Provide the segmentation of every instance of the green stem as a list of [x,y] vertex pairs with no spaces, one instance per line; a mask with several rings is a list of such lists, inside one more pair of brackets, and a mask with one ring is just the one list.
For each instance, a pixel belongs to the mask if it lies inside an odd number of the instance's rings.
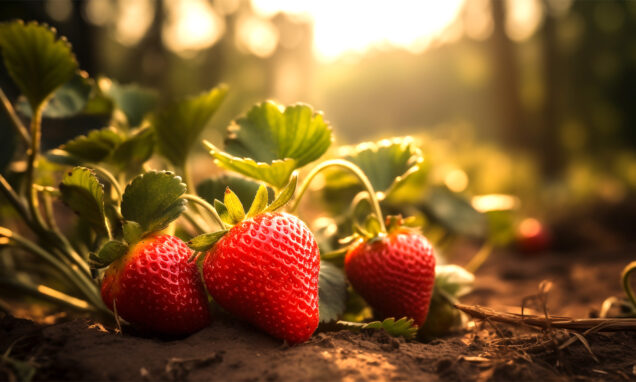
[[117,180],[111,172],[100,166],[91,163],[90,167],[95,171],[106,178],[111,184],[115,190],[118,195],[119,199],[121,199],[123,195],[122,189],[119,182]]
[[222,230],[225,226],[223,221],[214,207],[207,202],[207,201],[200,197],[192,194],[185,194],[181,196],[184,199],[189,200],[193,202],[198,204],[208,211],[212,217]]
[[191,211],[192,210],[188,210],[184,211],[183,216],[195,229],[199,234],[206,233],[210,230],[205,227],[204,228],[204,223],[199,219],[199,215],[193,214]]
[[36,227],[32,220],[26,207],[11,186],[0,173],[0,190],[12,205],[15,209],[32,231],[38,232],[38,227]]
[[633,307],[636,309],[636,296],[630,284],[630,276],[632,272],[636,271],[636,260],[627,265],[623,271],[621,276],[622,284],[623,288],[629,299]]
[[493,250],[493,246],[490,242],[486,242],[479,251],[475,254],[464,268],[471,273],[475,273],[483,264],[488,258]]
[[34,186],[35,175],[35,171],[38,166],[38,160],[40,148],[42,112],[42,104],[33,111],[33,115],[31,121],[31,145],[28,151],[28,157],[26,177],[27,179],[27,189],[28,195],[27,200],[31,216],[36,226],[45,232],[46,228],[38,207],[39,202],[38,201],[37,192]]
[[13,126],[16,131],[26,146],[31,146],[31,140],[27,130],[17,115],[11,103],[2,89],[0,87],[0,100],[7,114],[10,118]]
[[5,237],[14,244],[36,255],[48,263],[56,269],[83,293],[85,296],[94,306],[98,307],[102,306],[101,297],[97,288],[91,279],[87,278],[83,273],[74,271],[73,268],[68,266],[60,261],[52,254],[36,244],[27,239],[22,237],[3,227],[0,227],[0,235]]
[[301,186],[294,202],[290,209],[290,212],[294,212],[298,207],[299,203],[311,182],[315,177],[319,173],[323,170],[330,167],[339,167],[350,171],[358,179],[365,189],[368,195],[381,228],[381,232],[385,233],[386,229],[383,216],[377,196],[368,178],[358,166],[351,162],[340,159],[334,159],[323,162],[311,170],[303,182]]
[[29,295],[77,310],[92,312],[96,310],[87,302],[54,289],[43,285],[35,285],[22,281],[0,278],[0,285],[8,289],[10,288]]

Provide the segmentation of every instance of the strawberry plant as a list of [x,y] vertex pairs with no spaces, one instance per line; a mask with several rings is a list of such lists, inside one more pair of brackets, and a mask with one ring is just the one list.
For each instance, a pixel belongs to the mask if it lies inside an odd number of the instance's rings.
[[[451,191],[426,185],[429,165],[413,139],[399,138],[332,150],[333,130],[322,114],[305,104],[282,106],[270,101],[256,104],[228,127],[223,146],[200,139],[203,131],[222,104],[229,89],[223,84],[201,94],[162,105],[156,92],[133,85],[123,85],[106,78],[93,79],[80,70],[69,43],[44,24],[16,22],[0,24],[0,45],[6,70],[23,96],[13,103],[1,91],[2,105],[25,152],[12,154],[16,162],[25,161],[24,169],[14,165],[1,168],[0,187],[6,206],[0,232],[0,245],[11,250],[3,259],[0,282],[4,287],[108,320],[114,316],[151,332],[187,335],[210,323],[209,297],[230,314],[292,344],[308,340],[321,323],[357,330],[375,329],[410,338],[442,307],[448,310],[450,298],[458,297],[457,283],[435,280],[437,240],[428,241],[419,228],[459,235],[484,236],[486,219]],[[95,117],[97,127],[48,151],[42,151],[42,129],[86,115]],[[191,174],[193,148],[205,146],[223,173],[196,183]],[[303,220],[303,206],[326,210],[332,230],[308,226]],[[445,268],[445,281],[453,274],[467,275],[461,268]],[[384,321],[363,323],[371,311]],[[311,187],[321,176],[324,184],[319,194]],[[306,195],[319,203],[300,202]],[[313,164],[327,154],[331,159]]]

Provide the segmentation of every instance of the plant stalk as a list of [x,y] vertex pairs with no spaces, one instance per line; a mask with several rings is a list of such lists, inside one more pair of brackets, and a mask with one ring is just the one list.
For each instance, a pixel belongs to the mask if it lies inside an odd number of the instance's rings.
[[622,285],[625,292],[633,307],[636,309],[636,296],[630,284],[630,277],[631,273],[636,271],[636,261],[633,261],[625,267],[621,275]]
[[222,230],[225,228],[225,224],[214,207],[207,202],[207,201],[200,197],[192,194],[185,194],[181,196],[182,198],[193,202],[198,204],[204,208],[205,210],[209,212],[212,217]]
[[30,138],[27,130],[22,122],[19,118],[16,112],[8,98],[2,89],[0,87],[0,100],[7,114],[11,120],[14,128],[26,146],[31,146],[31,138]]
[[28,195],[27,200],[31,216],[36,226],[45,231],[46,227],[39,210],[39,204],[36,190],[34,186],[35,175],[35,171],[38,166],[38,160],[40,148],[41,135],[42,105],[33,110],[33,115],[31,121],[31,144],[28,151],[28,157],[26,177],[27,179],[27,189]]
[[386,228],[383,216],[377,196],[369,179],[359,167],[352,162],[340,159],[334,159],[323,162],[312,169],[303,182],[301,186],[294,202],[290,209],[290,212],[294,212],[298,207],[299,203],[311,182],[320,172],[329,167],[339,167],[348,170],[358,179],[365,189],[366,191],[381,228],[381,232],[386,233]]

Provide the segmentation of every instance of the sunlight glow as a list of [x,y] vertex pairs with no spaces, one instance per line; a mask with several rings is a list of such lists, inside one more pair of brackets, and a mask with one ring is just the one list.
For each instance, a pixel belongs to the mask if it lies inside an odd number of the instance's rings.
[[519,230],[520,234],[524,237],[532,237],[538,235],[542,230],[542,225],[537,219],[533,218],[526,218],[521,222],[519,226]]
[[421,53],[434,41],[442,36],[444,32],[459,15],[465,0],[421,1],[398,0],[389,2],[379,0],[357,1],[346,1],[326,0],[322,1],[296,0],[252,0],[252,4],[256,12],[263,17],[270,17],[280,12],[311,20],[314,26],[314,50],[320,60],[333,60],[347,53],[362,53],[373,48],[400,47],[415,53]]
[[198,51],[212,46],[223,35],[225,28],[224,20],[220,17],[212,6],[206,0],[183,0],[181,1],[169,1],[165,2],[167,10],[167,21],[164,25],[162,31],[162,38],[165,44],[169,49],[178,54],[185,57],[191,56]]
[[116,18],[115,31],[115,37],[122,45],[129,46],[136,45],[145,35],[153,20],[155,7],[154,3],[150,0],[119,0],[118,13]]
[[490,194],[484,195],[474,196],[471,201],[472,206],[478,211],[484,213],[494,211],[503,211],[515,209],[519,206],[519,202],[518,198],[511,195],[501,194]]
[[259,57],[264,58],[268,57],[273,54],[278,44],[279,38],[279,33],[276,27],[268,20],[253,16],[243,16],[237,20],[237,24],[236,45],[242,50],[253,54]]
[[446,174],[444,181],[445,185],[453,192],[462,192],[467,188],[469,181],[467,174],[463,170],[459,169],[454,169]]

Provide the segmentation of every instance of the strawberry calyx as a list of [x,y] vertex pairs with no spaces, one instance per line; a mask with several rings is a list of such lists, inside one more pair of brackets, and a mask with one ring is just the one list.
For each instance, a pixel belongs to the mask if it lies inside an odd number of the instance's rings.
[[416,224],[415,217],[411,217],[403,218],[402,215],[392,215],[386,216],[385,222],[386,232],[382,231],[377,219],[374,214],[370,214],[362,225],[354,221],[354,234],[339,240],[339,243],[346,246],[333,252],[343,254],[351,247],[357,245],[360,241],[369,243],[373,243],[382,240],[386,237],[398,232],[412,231],[419,232],[419,228]]
[[193,238],[186,244],[195,251],[189,261],[191,261],[199,257],[200,254],[206,252],[210,249],[233,227],[243,221],[253,218],[258,215],[267,212],[272,212],[278,210],[289,202],[293,196],[297,185],[297,173],[294,173],[291,177],[289,182],[280,192],[272,203],[268,205],[268,194],[267,187],[263,184],[260,185],[248,211],[246,213],[242,203],[236,194],[228,187],[226,187],[223,203],[215,198],[213,207],[223,223],[223,228],[217,231],[200,235]]

